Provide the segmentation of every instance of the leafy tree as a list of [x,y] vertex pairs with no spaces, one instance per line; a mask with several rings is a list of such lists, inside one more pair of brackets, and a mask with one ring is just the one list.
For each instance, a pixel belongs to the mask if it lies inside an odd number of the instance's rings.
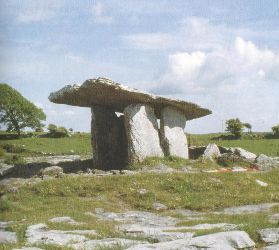
[[50,134],[54,134],[57,130],[57,126],[53,124],[49,124],[47,130],[48,128],[48,130]]
[[276,125],[272,127],[272,132],[273,130],[274,135],[279,136],[279,124],[277,125]]
[[25,98],[16,90],[6,84],[0,84],[0,122],[7,127],[7,131],[16,131],[19,137],[20,136],[21,130],[28,127],[34,129],[38,128],[44,125],[40,122],[45,120],[46,116],[43,111]]
[[251,133],[252,131],[251,132],[252,127],[250,123],[243,123],[243,126],[247,128],[248,132]]
[[227,131],[233,134],[236,138],[240,138],[241,136],[241,134],[243,130],[244,125],[241,122],[238,118],[234,119],[230,119],[226,121],[226,131]]
[[69,136],[67,129],[64,127],[57,127],[57,126],[53,124],[49,124],[48,126],[49,134],[51,137],[65,137]]

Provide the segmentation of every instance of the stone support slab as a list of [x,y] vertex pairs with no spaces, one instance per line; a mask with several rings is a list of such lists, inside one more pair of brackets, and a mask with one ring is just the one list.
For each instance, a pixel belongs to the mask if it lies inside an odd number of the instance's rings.
[[187,138],[184,131],[185,126],[186,122],[186,118],[184,114],[178,110],[172,107],[164,107],[161,112],[160,129],[160,133],[161,141],[164,152],[166,156],[177,156],[188,160],[188,147]]
[[158,125],[154,110],[151,106],[147,105],[137,104],[132,104],[125,108],[124,113],[125,124],[126,132],[128,143],[128,161],[130,165],[136,162],[141,162],[144,158],[154,156],[163,157],[163,152],[160,143]]
[[91,129],[92,137],[93,159],[94,166],[100,168],[104,170],[115,169],[123,169],[127,164],[127,141],[125,132],[124,121],[123,116],[118,117],[113,110],[98,106],[91,107],[92,116]]

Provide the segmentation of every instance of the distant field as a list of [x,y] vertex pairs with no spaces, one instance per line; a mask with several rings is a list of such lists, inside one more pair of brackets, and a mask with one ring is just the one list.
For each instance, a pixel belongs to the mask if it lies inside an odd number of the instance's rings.
[[203,145],[207,145],[210,143],[215,143],[218,145],[228,147],[240,147],[245,149],[256,154],[264,154],[272,156],[279,156],[279,139],[261,139],[257,140],[257,139],[253,140],[249,139],[231,140],[222,140],[213,139],[223,134],[219,133],[215,133],[213,134],[191,134],[189,138],[189,141],[191,145],[199,146]]
[[26,155],[35,155],[35,152],[53,153],[57,155],[66,154],[71,154],[86,155],[91,154],[91,148],[90,133],[81,133],[79,134],[75,134],[70,137],[58,138],[45,138],[37,137],[31,138],[9,139],[0,139],[0,146],[7,144],[11,144],[26,148],[29,152],[23,153]]
[[[52,138],[34,137],[15,139],[0,139],[0,147],[6,144],[10,144],[25,148],[28,151],[21,154],[23,155],[36,155],[41,152],[46,153],[52,153],[57,155],[66,154],[71,154],[86,155],[91,154],[91,139],[90,133],[74,133],[71,137],[59,138]],[[279,139],[257,139],[253,140],[249,139],[233,140],[223,140],[213,139],[223,134],[219,133],[213,134],[192,134],[188,136],[188,141],[191,146],[195,145],[196,146],[207,145],[210,143],[215,143],[218,145],[228,147],[241,147],[249,151],[259,154],[261,153],[272,156],[279,156]],[[0,132],[0,136],[6,133],[4,132]]]

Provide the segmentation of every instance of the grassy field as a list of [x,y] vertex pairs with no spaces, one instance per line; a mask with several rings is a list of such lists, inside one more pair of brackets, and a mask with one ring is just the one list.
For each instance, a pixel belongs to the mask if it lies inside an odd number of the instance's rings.
[[[211,173],[183,174],[179,173],[167,174],[141,174],[129,176],[84,177],[84,176],[47,180],[34,185],[28,185],[21,188],[18,193],[8,193],[5,202],[1,204],[0,220],[18,222],[9,229],[16,231],[20,240],[17,246],[23,245],[25,240],[24,234],[28,225],[39,223],[46,223],[51,229],[96,229],[104,237],[122,236],[115,229],[115,223],[101,223],[94,217],[84,214],[88,212],[94,212],[95,208],[101,207],[108,211],[140,210],[156,212],[151,205],[155,202],[159,202],[168,206],[169,210],[160,212],[164,215],[174,215],[172,211],[176,208],[183,208],[206,212],[232,206],[270,202],[279,202],[279,171],[262,173]],[[223,222],[241,224],[240,229],[249,233],[253,239],[260,244],[256,229],[275,226],[268,222],[268,213],[229,216],[225,215],[209,215],[200,221],[191,222],[187,221],[180,223],[184,225],[203,223],[212,223]],[[49,224],[48,219],[58,216],[70,216],[78,221],[86,223],[79,226],[64,224]],[[268,183],[268,187],[262,187],[256,184],[256,178]],[[149,191],[144,195],[138,191],[143,188]],[[197,234],[205,234],[213,231],[201,231]],[[279,212],[279,205],[272,212]],[[51,249],[61,249],[52,247]]]
[[0,146],[4,147],[3,146],[7,144],[17,146],[15,147],[26,149],[21,154],[25,156],[39,155],[43,153],[47,154],[51,153],[57,155],[68,154],[89,155],[92,153],[91,144],[91,138],[90,133],[75,133],[71,137],[57,138],[35,137],[13,139],[0,139]]
[[[30,156],[43,154],[53,154],[57,155],[66,154],[91,155],[91,138],[90,133],[76,133],[71,136],[72,137],[58,138],[31,137],[16,139],[0,139],[0,147],[8,144],[16,147],[25,149],[25,151],[19,154],[25,156]],[[188,136],[188,141],[191,146],[196,146],[207,145],[210,143],[215,143],[218,145],[228,147],[241,147],[249,151],[257,154],[261,154],[261,153],[272,156],[279,156],[279,139],[256,139],[224,140],[217,139],[221,134],[216,133],[214,134],[205,134],[197,135],[193,134]],[[3,131],[0,135],[4,133]]]
[[204,134],[198,135],[194,134],[190,135],[189,140],[190,144],[193,146],[198,146],[207,145],[210,143],[215,143],[218,145],[228,147],[240,147],[245,149],[256,154],[265,154],[271,156],[279,156],[279,139],[253,139],[255,140],[249,139],[227,140],[222,140],[216,139],[222,135],[221,133],[215,133],[213,134]]

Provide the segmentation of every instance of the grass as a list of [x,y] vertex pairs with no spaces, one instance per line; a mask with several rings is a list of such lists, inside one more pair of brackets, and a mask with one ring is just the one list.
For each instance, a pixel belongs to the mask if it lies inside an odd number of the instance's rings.
[[222,140],[216,139],[221,135],[223,134],[220,133],[217,133],[213,134],[203,134],[199,135],[195,134],[190,135],[189,140],[190,144],[193,146],[202,146],[207,145],[210,143],[215,143],[218,145],[226,147],[240,147],[245,149],[256,154],[265,154],[271,156],[279,156],[279,139],[262,139],[254,140],[248,139],[226,140]]
[[91,137],[89,133],[76,133],[71,136],[72,137],[57,138],[31,137],[15,139],[0,139],[0,147],[10,146],[11,149],[17,150],[23,149],[19,153],[25,156],[31,156],[43,154],[52,154],[59,155],[66,154],[89,155],[92,153],[91,146]]
[[174,169],[180,169],[183,167],[192,167],[196,169],[204,170],[213,169],[215,169],[219,167],[221,167],[215,163],[217,162],[209,161],[211,160],[200,159],[193,161],[194,160],[189,160],[178,157],[172,156],[168,156],[166,157],[151,157],[145,158],[143,162],[132,165],[131,168],[132,170],[143,169],[141,168],[146,167],[149,169],[155,168],[163,164],[164,165],[168,167],[170,167]]
[[[140,174],[128,176],[111,176],[99,177],[95,176],[87,177],[82,176],[76,177],[67,176],[60,179],[47,180],[34,185],[26,185],[21,188],[18,193],[7,193],[7,205],[2,208],[0,219],[5,221],[12,220],[18,222],[10,228],[18,233],[19,239],[18,247],[24,244],[24,233],[28,225],[39,223],[47,223],[50,228],[63,229],[96,229],[104,237],[116,237],[120,235],[115,229],[115,222],[100,223],[94,216],[87,215],[86,212],[94,212],[94,209],[100,207],[107,211],[117,212],[125,210],[140,210],[156,212],[151,204],[155,202],[163,203],[170,209],[183,208],[201,211],[210,211],[232,206],[270,202],[279,202],[279,188],[278,184],[279,170],[265,173],[207,173],[185,174],[178,173],[166,174]],[[213,215],[206,218],[206,222],[224,222],[240,224],[244,224],[241,228],[250,233],[253,238],[258,241],[255,229],[263,228],[271,225],[267,221],[267,214],[258,215],[228,216]],[[78,226],[48,223],[48,219],[58,216],[70,216],[77,221],[85,222],[85,224]],[[268,183],[268,187],[262,187],[256,184],[255,179],[259,179]],[[148,192],[144,195],[138,192],[144,187]]]

